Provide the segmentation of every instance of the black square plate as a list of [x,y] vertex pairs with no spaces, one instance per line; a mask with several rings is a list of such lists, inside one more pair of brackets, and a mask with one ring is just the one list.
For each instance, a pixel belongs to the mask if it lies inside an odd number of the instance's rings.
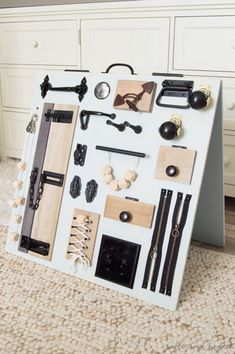
[[141,245],[131,242],[123,240],[106,235],[102,235],[102,239],[99,254],[96,270],[95,276],[99,277],[106,280],[125,286],[129,288],[133,288],[134,280],[138,261]]

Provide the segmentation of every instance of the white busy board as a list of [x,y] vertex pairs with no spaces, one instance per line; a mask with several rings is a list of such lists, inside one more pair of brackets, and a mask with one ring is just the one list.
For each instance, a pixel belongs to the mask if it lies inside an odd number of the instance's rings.
[[[35,95],[30,114],[37,114],[36,133],[27,133],[22,159],[27,165],[20,168],[18,179],[19,183],[14,195],[12,214],[6,246],[6,250],[25,258],[70,274],[97,284],[172,310],[176,309],[180,291],[191,238],[217,245],[223,245],[224,241],[223,225],[224,220],[222,150],[221,85],[219,80],[186,78],[168,78],[172,80],[193,80],[193,91],[198,90],[201,85],[210,85],[210,101],[208,106],[202,110],[173,108],[158,106],[155,102],[166,77],[152,76],[109,74],[97,74],[77,72],[42,72],[35,87]],[[69,159],[66,163],[61,201],[58,198],[59,210],[55,218],[55,204],[49,199],[47,203],[43,202],[49,185],[45,185],[38,208],[34,213],[34,223],[42,205],[46,204],[47,212],[45,223],[49,228],[51,219],[56,223],[55,235],[50,245],[50,259],[31,250],[22,251],[20,247],[22,229],[30,186],[30,177],[33,166],[41,120],[44,119],[45,104],[52,104],[56,107],[77,107],[78,111],[75,127],[71,143],[71,149],[65,144]],[[187,194],[191,196],[187,216],[181,237],[170,296],[159,292],[172,226],[172,219],[179,191],[183,202]],[[161,216],[160,201],[162,190],[171,191],[171,200],[163,234],[161,257],[155,291],[150,291],[150,281],[146,289],[142,287],[146,264],[154,230],[156,235],[161,225],[155,228],[157,213]],[[117,93],[117,85],[120,80],[131,81],[154,82],[157,88],[153,93],[153,104],[149,112],[135,111],[113,106]],[[77,220],[82,220],[82,214],[85,219],[80,224],[92,229],[92,239],[83,252],[88,252],[89,263],[73,255],[74,245],[68,245],[74,225],[77,233]],[[131,181],[129,188],[116,191],[112,189],[110,184],[105,184],[101,170],[105,166],[111,166],[116,179],[123,179],[127,171],[134,171],[137,175],[136,181]],[[40,85],[47,74],[52,87],[72,87],[80,84],[82,79],[86,78],[88,90],[81,102],[75,92],[48,91],[44,99],[41,96]],[[106,124],[108,117],[91,114],[87,129],[81,130],[80,113],[85,110],[117,115],[112,123],[121,124],[126,121],[135,126],[141,126],[142,132],[137,134],[129,126],[122,131],[111,125]],[[178,137],[171,140],[163,139],[159,132],[159,126],[171,119],[172,115],[181,115],[181,130]],[[61,152],[62,136],[55,133],[50,149],[54,150],[52,154],[52,166],[56,159],[67,159]],[[84,166],[74,165],[74,152],[78,144],[88,146]],[[94,89],[100,81],[109,84],[110,92],[107,98],[101,100],[95,96]],[[94,179],[98,185],[97,194],[92,202],[87,202],[85,192],[87,183]],[[139,157],[96,149],[96,146],[109,147],[121,150],[139,152],[146,157]],[[70,187],[74,176],[79,176],[81,189],[79,197],[73,198],[70,194]],[[166,158],[168,164],[177,167],[176,176],[164,178]],[[171,104],[181,102],[181,99],[167,96],[164,102]],[[126,211],[128,219],[125,223],[119,219],[121,211]],[[180,151],[180,155],[171,162],[176,151]],[[36,239],[46,242],[42,235],[38,234]],[[192,154],[181,155],[182,152],[191,150]],[[25,203],[21,204],[20,198],[25,198]],[[88,219],[94,224],[85,224]],[[68,260],[74,256],[74,263]],[[145,100],[146,92],[140,100]],[[133,94],[129,100],[135,100]],[[182,201],[179,216],[183,208]],[[43,221],[39,218],[41,225]]]

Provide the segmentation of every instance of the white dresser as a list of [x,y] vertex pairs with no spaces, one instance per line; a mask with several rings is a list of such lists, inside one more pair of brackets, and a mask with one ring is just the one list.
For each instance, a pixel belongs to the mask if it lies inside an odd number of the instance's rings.
[[132,65],[138,74],[150,74],[154,72],[182,73],[191,77],[200,77],[203,84],[206,76],[223,78],[224,92],[223,97],[225,194],[235,197],[235,1],[227,0],[225,6],[221,1],[211,0],[198,0],[196,4],[193,0],[170,1],[166,0],[146,1],[131,1],[96,3],[73,5],[47,6],[4,9],[0,10],[0,54],[1,104],[0,113],[1,155],[20,157],[26,126],[28,121],[34,82],[40,70],[88,69],[92,72],[102,72],[113,62],[123,62]]

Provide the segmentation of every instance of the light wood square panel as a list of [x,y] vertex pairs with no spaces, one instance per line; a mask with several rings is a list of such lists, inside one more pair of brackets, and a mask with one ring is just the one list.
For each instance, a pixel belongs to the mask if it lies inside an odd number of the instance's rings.
[[118,81],[114,103],[114,109],[123,109],[130,110],[129,105],[125,102],[129,101],[133,102],[135,95],[139,95],[142,91],[143,94],[141,98],[135,105],[139,111],[146,112],[151,112],[153,104],[154,96],[156,88],[156,84],[152,81],[147,82],[145,81],[123,80],[118,80]]
[[[159,146],[159,149],[157,161],[155,174],[155,178],[161,179],[178,183],[186,184],[190,184],[193,172],[194,164],[196,155],[196,151],[180,147]],[[165,173],[168,166],[172,166],[176,167],[177,172],[175,176],[169,176]]]
[[106,199],[105,209],[104,214],[105,217],[113,219],[121,222],[119,217],[121,212],[125,211],[130,214],[130,219],[128,223],[140,226],[147,228],[151,228],[154,211],[155,207],[154,205],[141,202],[127,199],[119,197],[108,195]]

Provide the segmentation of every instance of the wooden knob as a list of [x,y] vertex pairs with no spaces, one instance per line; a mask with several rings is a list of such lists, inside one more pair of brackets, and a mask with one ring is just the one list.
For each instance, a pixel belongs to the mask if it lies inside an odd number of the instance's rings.
[[12,200],[9,200],[8,204],[10,208],[16,208],[17,206],[17,204],[15,200],[11,199]]
[[231,43],[231,46],[234,50],[235,48],[235,41],[234,39]]
[[235,107],[235,102],[231,101],[228,101],[226,104],[227,109],[229,110],[233,110]]
[[32,44],[31,42],[33,48],[37,48],[39,43],[35,40],[33,42],[32,40]]
[[15,200],[15,204],[16,202],[17,206],[22,205],[26,204],[25,203],[25,198],[21,197],[17,197]]
[[22,217],[19,215],[14,215],[12,219],[13,223],[20,224],[22,221]]
[[26,170],[27,166],[26,162],[22,161],[20,161],[17,165],[17,167],[19,171],[23,171]]
[[22,188],[23,184],[23,182],[19,180],[17,180],[13,182],[13,186],[14,188],[19,190],[20,189]]
[[224,166],[229,165],[230,164],[230,160],[228,156],[224,156]]
[[188,102],[192,109],[199,110],[206,107],[207,105],[207,101],[208,97],[205,93],[205,92],[201,90],[198,90],[191,93],[188,98]]
[[18,241],[19,237],[19,234],[15,232],[12,232],[10,235],[10,240],[15,241],[15,242]]
[[172,122],[171,121],[167,121],[162,124],[159,129],[159,132],[162,138],[166,140],[171,140],[177,137],[177,129],[176,125]]

